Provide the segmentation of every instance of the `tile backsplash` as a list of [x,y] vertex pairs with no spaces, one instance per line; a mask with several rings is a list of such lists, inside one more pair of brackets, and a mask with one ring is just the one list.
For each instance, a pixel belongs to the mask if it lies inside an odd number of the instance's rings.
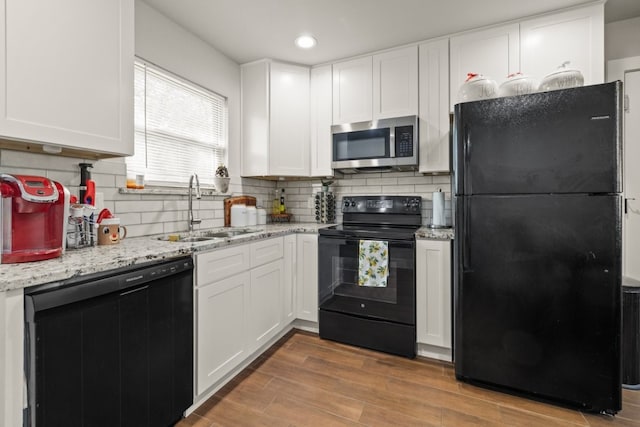
[[[96,183],[96,206],[107,208],[121,219],[121,223],[127,226],[129,236],[140,236],[188,230],[188,200],[186,187],[177,194],[141,194],[121,193],[120,189],[126,186],[126,166],[123,158],[91,160],[1,149],[0,154],[0,173],[40,175],[58,181],[69,189],[72,194],[78,195],[80,179],[80,170],[78,164],[83,162],[92,163],[91,177]],[[415,195],[423,197],[423,224],[429,224],[432,218],[431,200],[433,192],[441,189],[445,194],[445,215],[447,223],[451,224],[450,175],[426,176],[416,172],[392,172],[368,174],[346,175],[335,179],[330,188],[336,195],[338,203],[345,195]],[[292,214],[294,222],[315,222],[314,193],[321,190],[321,180],[298,180],[272,181],[232,176],[229,192],[235,195],[250,195],[256,197],[258,206],[271,207],[276,187],[285,189],[287,211]],[[223,201],[226,196],[206,196],[194,201],[194,215],[202,219],[201,228],[220,227],[224,225]],[[337,221],[341,222],[342,216],[339,202],[336,208]]]
[[[422,215],[424,226],[432,221],[432,193],[439,190],[445,193],[445,218],[447,224],[451,224],[451,182],[450,175],[423,175],[417,172],[385,172],[383,173],[374,173],[347,175],[335,178],[329,188],[337,197],[336,209],[337,223],[342,221],[341,202],[343,196],[360,195],[397,195],[418,196],[422,197],[423,203]],[[315,222],[314,194],[322,189],[321,180],[315,181],[290,181],[277,184],[285,189],[287,208],[293,214],[296,222]]]

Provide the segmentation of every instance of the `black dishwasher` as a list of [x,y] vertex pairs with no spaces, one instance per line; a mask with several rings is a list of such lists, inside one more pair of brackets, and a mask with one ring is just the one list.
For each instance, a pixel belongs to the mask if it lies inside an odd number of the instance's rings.
[[193,264],[192,258],[181,258],[161,263],[144,264],[71,279],[30,288],[25,293],[25,366],[29,404],[25,416],[26,426],[167,426],[177,422],[193,401]]

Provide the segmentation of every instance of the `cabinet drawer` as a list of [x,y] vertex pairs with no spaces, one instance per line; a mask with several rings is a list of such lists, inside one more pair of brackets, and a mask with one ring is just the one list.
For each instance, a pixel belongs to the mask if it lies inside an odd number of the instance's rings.
[[252,244],[251,245],[251,268],[253,268],[273,261],[283,257],[284,244],[283,243],[283,237],[278,237],[265,240],[258,241]]
[[201,287],[212,282],[249,270],[251,266],[250,259],[250,244],[246,244],[196,255],[195,259],[196,263],[196,286]]

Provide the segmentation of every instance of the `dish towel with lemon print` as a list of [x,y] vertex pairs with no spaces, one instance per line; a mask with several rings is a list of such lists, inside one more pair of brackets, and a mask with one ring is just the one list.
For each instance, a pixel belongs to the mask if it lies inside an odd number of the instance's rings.
[[359,264],[358,285],[370,287],[386,287],[388,276],[388,241],[364,240],[359,240]]

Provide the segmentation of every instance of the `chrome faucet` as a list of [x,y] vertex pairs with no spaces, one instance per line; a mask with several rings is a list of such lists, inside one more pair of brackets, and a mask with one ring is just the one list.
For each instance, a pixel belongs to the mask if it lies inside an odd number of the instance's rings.
[[189,232],[193,231],[193,224],[200,224],[202,220],[198,218],[194,218],[193,211],[193,182],[195,177],[195,195],[196,199],[201,199],[200,186],[198,177],[199,176],[195,173],[190,176],[189,182],[188,197],[189,226]]

